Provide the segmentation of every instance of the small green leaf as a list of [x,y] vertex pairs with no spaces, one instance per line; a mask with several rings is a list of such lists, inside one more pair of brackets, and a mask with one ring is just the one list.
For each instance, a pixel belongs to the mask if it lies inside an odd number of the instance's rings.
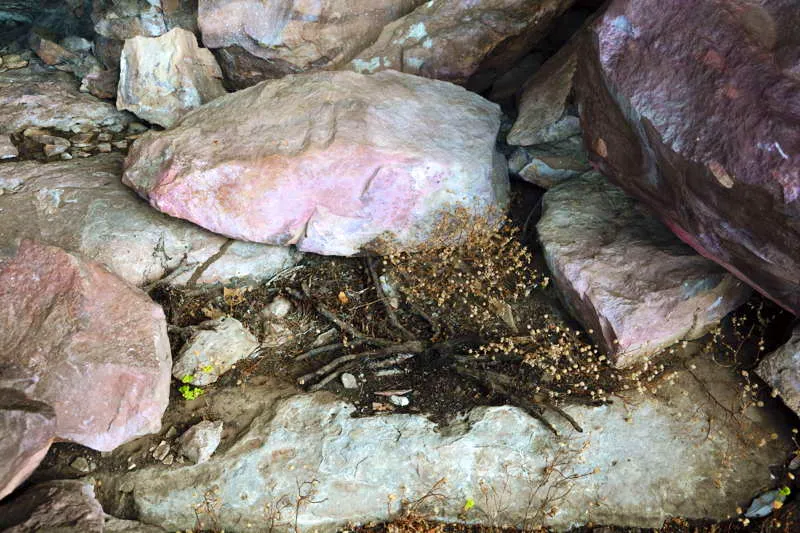
[[790,495],[791,494],[791,490],[789,487],[785,486],[783,487],[781,487],[778,492],[779,492],[780,495],[785,497]]
[[474,507],[475,503],[473,499],[469,498],[470,499],[467,499],[463,507],[463,511],[468,511]]
[[182,385],[178,390],[186,400],[195,400],[205,392],[202,388],[196,387],[191,387],[187,385]]
[[181,381],[183,383],[191,383],[194,378],[193,375],[187,375],[189,374],[182,376]]
[[213,365],[207,365],[200,368],[203,373],[209,373],[213,371]]

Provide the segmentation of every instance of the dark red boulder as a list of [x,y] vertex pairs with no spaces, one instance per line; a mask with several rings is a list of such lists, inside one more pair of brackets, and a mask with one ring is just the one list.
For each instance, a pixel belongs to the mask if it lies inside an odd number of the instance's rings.
[[651,207],[680,238],[795,314],[800,314],[800,28],[800,0],[613,0],[582,38],[575,88],[586,142],[593,164],[630,194]]

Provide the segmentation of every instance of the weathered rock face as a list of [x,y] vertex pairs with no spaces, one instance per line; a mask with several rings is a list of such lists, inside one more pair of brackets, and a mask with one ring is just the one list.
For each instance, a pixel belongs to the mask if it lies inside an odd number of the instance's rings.
[[[325,393],[297,395],[281,399],[255,410],[255,419],[203,464],[180,468],[148,467],[129,474],[102,475],[104,508],[112,511],[121,496],[132,499],[140,520],[172,531],[192,528],[211,517],[193,512],[208,494],[222,503],[214,517],[217,528],[236,531],[244,523],[260,523],[266,506],[297,499],[298,483],[313,494],[316,503],[300,506],[297,518],[301,530],[333,531],[345,524],[387,520],[404,499],[415,501],[433,488],[447,497],[425,511],[444,520],[464,520],[464,502],[474,500],[475,508],[466,512],[467,521],[534,526],[542,519],[559,529],[589,522],[659,528],[666,516],[724,517],[743,505],[770,479],[769,464],[783,459],[793,448],[774,421],[763,418],[764,410],[753,410],[733,421],[725,410],[737,404],[742,383],[706,358],[698,358],[694,372],[700,383],[687,371],[678,372],[672,385],[665,384],[659,395],[624,393],[623,400],[601,407],[571,406],[566,409],[583,427],[584,433],[570,432],[568,424],[555,422],[565,434],[560,439],[519,409],[508,407],[478,408],[446,428],[438,427],[421,415],[395,415],[352,418],[353,407]],[[597,473],[558,485],[556,474],[543,480],[542,469],[558,455],[564,475]],[[535,491],[541,481],[560,492],[571,487],[568,498],[546,503],[547,488]],[[231,401],[218,402],[211,393],[207,398],[212,412],[227,409],[229,418]],[[553,516],[531,516],[531,506],[558,507]],[[761,448],[755,444],[774,430],[783,436]],[[271,394],[276,385],[267,383],[262,394]],[[503,499],[482,496],[495,490]],[[708,398],[710,390],[720,405]]]
[[699,338],[727,314],[744,302],[750,292],[748,287],[713,262],[698,255],[652,216],[638,210],[635,202],[600,174],[592,172],[552,188],[544,196],[542,217],[537,227],[548,266],[566,304],[572,313],[592,334],[594,339],[618,367],[626,367],[646,359],[674,342]]
[[121,183],[122,161],[119,155],[109,154],[69,161],[43,164],[36,162],[4,163],[0,167],[0,206],[3,222],[0,226],[0,256],[13,247],[18,239],[25,238],[46,242],[79,252],[108,266],[115,274],[136,285],[150,283],[172,272],[172,284],[227,282],[235,278],[254,280],[267,279],[295,263],[299,256],[289,248],[241,242],[231,242],[187,222],[164,215],[151,208]]
[[136,37],[126,40],[121,56],[117,103],[117,108],[131,111],[141,118],[168,128],[190,110],[225,94],[221,81],[222,72],[210,50],[199,48],[195,35],[181,28],[176,28],[156,38]]
[[385,27],[376,41],[350,62],[349,68],[364,73],[372,73],[387,69],[464,84],[487,59],[503,45],[510,53],[503,54],[502,63],[511,64],[527,52],[527,46],[512,46],[508,44],[518,38],[527,43],[534,43],[543,36],[552,21],[572,4],[572,0],[492,0],[480,2],[469,0],[433,0],[423,4],[411,13]]
[[174,128],[163,132],[150,132],[135,142],[127,159],[123,179],[161,211],[237,239],[281,245],[297,244],[298,249],[324,254],[352,255],[366,249],[385,253],[388,248],[413,249],[433,236],[448,240],[453,235],[436,235],[441,215],[463,207],[469,216],[484,215],[503,209],[507,201],[508,178],[504,159],[495,151],[495,139],[499,126],[499,107],[458,86],[389,71],[371,76],[345,72],[318,72],[274,80],[222,97],[186,115]]
[[771,387],[778,392],[786,405],[796,413],[800,414],[800,325],[794,331],[792,338],[780,348],[763,359],[757,369],[758,375]]
[[171,361],[164,312],[142,292],[113,275],[100,265],[70,254],[59,248],[23,241],[14,257],[0,264],[0,295],[4,303],[0,313],[0,328],[4,333],[0,341],[0,386],[20,390],[30,397],[50,404],[55,410],[57,423],[56,434],[59,439],[72,441],[102,451],[109,451],[128,440],[160,430],[160,420],[168,401]]
[[318,2],[293,1],[265,2],[258,0],[200,0],[198,7],[198,23],[205,46],[212,48],[239,46],[254,56],[269,60],[293,72],[316,68],[335,67],[348,61],[377,38],[384,25],[404,15],[420,4],[422,0],[325,0]]
[[0,506],[0,528],[7,533],[31,533],[45,531],[64,533],[103,533],[104,515],[103,510],[95,497],[92,486],[81,481],[61,480],[43,483],[30,488],[12,502]]
[[44,457],[55,436],[56,424],[54,410],[47,404],[29,399],[21,392],[3,387],[0,391],[0,451],[0,501],[9,494],[32,473]]
[[797,73],[800,44],[796,35],[800,9],[797,1],[777,0],[732,3],[720,0],[688,4],[677,2],[615,0],[582,40],[576,85],[587,146],[597,167],[635,197],[651,206],[679,237],[794,313],[800,313],[800,190],[800,80]]
[[133,119],[130,114],[119,111],[112,105],[87,94],[79,92],[77,80],[70,74],[61,72],[32,72],[27,69],[0,73],[0,133],[12,133],[33,126],[59,129],[68,131],[73,128],[83,126],[95,127],[100,126],[121,130]]

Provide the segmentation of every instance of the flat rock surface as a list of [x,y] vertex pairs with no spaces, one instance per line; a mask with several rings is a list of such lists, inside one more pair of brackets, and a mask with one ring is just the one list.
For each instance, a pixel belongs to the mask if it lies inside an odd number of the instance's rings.
[[[230,241],[187,222],[166,216],[153,209],[121,183],[122,157],[116,153],[69,161],[43,164],[31,161],[0,164],[0,215],[4,223],[0,226],[0,253],[11,248],[19,238],[28,238],[46,242],[79,252],[110,267],[116,274],[136,285],[150,283],[179,268],[172,280],[174,284],[198,283],[227,282],[234,279],[267,279],[294,264],[298,255],[289,248]],[[222,250],[221,255],[214,260],[209,260]]]
[[[657,528],[667,516],[724,518],[770,483],[769,465],[784,460],[792,446],[777,422],[766,418],[764,409],[733,416],[729,412],[740,400],[741,382],[709,360],[697,359],[691,371],[681,371],[655,395],[632,393],[613,398],[615,403],[601,407],[567,406],[567,411],[585,428],[583,433],[570,432],[568,424],[558,424],[563,436],[558,438],[524,412],[514,407],[480,407],[447,427],[439,427],[419,415],[393,415],[352,418],[354,407],[325,393],[295,395],[276,399],[270,382],[261,386],[270,401],[254,411],[254,419],[222,443],[224,448],[201,465],[166,468],[161,464],[134,472],[100,476],[103,480],[103,503],[111,510],[123,499],[131,501],[141,521],[173,530],[192,528],[212,516],[194,511],[205,501],[220,502],[213,518],[218,527],[233,531],[244,530],[242,524],[263,521],[263,508],[285,501],[294,502],[300,489],[315,502],[300,506],[296,524],[304,530],[332,531],[347,524],[385,520],[398,511],[401,499],[415,501],[433,488],[447,498],[433,502],[425,511],[445,520],[473,520],[480,523],[527,525],[541,523],[543,516],[530,510],[557,508],[544,522],[559,529],[591,522]],[[238,398],[256,393],[237,389],[228,401],[207,397],[210,408],[225,419],[235,419],[235,409],[254,409],[254,398]],[[544,480],[542,467],[556,463],[564,475],[576,474],[578,478],[566,483],[555,475]],[[546,501],[547,488],[535,490],[540,482],[557,490],[571,489],[568,498]],[[464,503],[473,499],[475,506],[464,515]],[[755,444],[764,437],[769,443],[761,448]],[[769,441],[773,431],[782,437]]]
[[[373,44],[358,54],[347,66],[358,72],[372,73],[388,69],[464,84],[493,53],[501,55],[498,50],[506,46],[517,37],[531,44],[544,36],[553,20],[572,4],[572,0],[546,0],[534,2],[527,0],[492,0],[477,2],[470,0],[432,0],[423,4],[411,13],[387,25]],[[517,59],[515,53],[504,59],[506,67]]]
[[59,248],[23,241],[15,256],[0,263],[0,297],[4,303],[0,315],[0,387],[13,388],[52,406],[56,415],[56,437],[102,451],[109,451],[127,441],[159,430],[163,413],[168,403],[171,361],[166,321],[161,307],[153,303],[145,293],[117,277],[101,265],[70,254]]
[[212,231],[238,239],[280,245],[296,244],[300,250],[333,255],[352,255],[363,250],[415,249],[430,238],[452,240],[456,236],[446,230],[439,235],[441,217],[462,208],[466,217],[487,217],[504,209],[509,194],[505,160],[495,150],[495,139],[500,123],[498,106],[454,85],[389,71],[370,76],[346,72],[325,72],[288,76],[221,97],[188,114],[171,130],[147,133],[132,145],[122,180],[148,199],[154,207],[173,216],[190,220]]
[[644,360],[677,341],[700,338],[721,319],[744,302],[750,293],[749,288],[715,263],[702,257],[672,234],[662,223],[638,208],[636,202],[598,173],[591,172],[552,188],[544,195],[542,216],[537,226],[546,261],[566,305],[618,367],[626,367]]
[[576,88],[587,147],[596,167],[657,213],[680,238],[795,314],[800,314],[800,148],[800,41],[797,30],[800,25],[800,6],[796,0],[767,0],[732,4],[726,0],[689,3],[654,0],[614,0],[584,36],[578,58]]
[[315,2],[264,2],[260,0],[198,0],[198,23],[205,46],[212,48],[239,46],[253,56],[268,60],[286,73],[318,68],[335,67],[349,60],[376,39],[384,25],[404,15],[424,0],[326,0]]
[[756,371],[761,378],[780,395],[786,405],[796,413],[800,414],[800,326],[797,326],[788,342],[762,360]]
[[208,49],[200,48],[193,33],[180,28],[176,28],[158,37],[136,37],[126,40],[120,60],[120,75],[117,93],[117,109],[129,110],[141,118],[165,127],[170,127],[187,112],[226,93],[221,82],[222,72],[214,57]]
[[79,83],[72,74],[61,72],[35,72],[29,69],[21,69],[0,73],[0,133],[13,133],[34,126],[70,131],[74,127],[104,127],[121,130],[132,119],[132,115],[118,110],[111,104],[89,94],[78,92]]
[[49,405],[28,398],[22,393],[14,389],[4,388],[0,390],[0,501],[9,494],[32,473],[44,457],[54,438],[56,429],[55,412]]

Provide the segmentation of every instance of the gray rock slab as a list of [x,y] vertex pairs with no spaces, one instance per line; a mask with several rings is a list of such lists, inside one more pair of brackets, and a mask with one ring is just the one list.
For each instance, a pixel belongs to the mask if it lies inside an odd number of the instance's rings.
[[[115,154],[105,154],[83,159],[44,164],[32,161],[7,163],[0,166],[0,252],[12,248],[18,239],[27,238],[46,242],[79,252],[106,265],[123,278],[137,285],[149,283],[172,272],[172,284],[227,282],[237,278],[253,280],[266,279],[295,264],[300,255],[287,247],[277,247],[245,242],[232,242],[185,221],[169,217],[153,209],[120,182],[122,156]],[[228,247],[216,258],[223,246]]]
[[[286,395],[257,410],[253,419],[206,463],[167,469],[160,465],[104,479],[105,503],[113,507],[123,486],[141,521],[171,530],[194,528],[197,506],[210,498],[220,503],[214,520],[227,531],[245,531],[247,523],[262,523],[266,506],[295,500],[299,489],[316,501],[300,507],[296,522],[302,530],[332,531],[346,524],[385,520],[398,511],[400,499],[415,500],[434,488],[448,498],[424,511],[443,520],[470,520],[478,523],[528,525],[542,522],[559,530],[588,522],[656,528],[669,516],[723,518],[755,495],[770,479],[769,465],[783,460],[792,449],[786,431],[762,409],[731,417],[728,411],[740,401],[741,381],[709,360],[698,359],[692,372],[680,371],[656,393],[625,393],[604,407],[569,406],[565,409],[584,427],[584,433],[570,432],[568,424],[556,422],[563,434],[558,438],[521,410],[511,407],[480,407],[446,427],[439,427],[420,415],[393,415],[352,418],[354,407],[326,393]],[[579,476],[568,483],[542,477],[545,465],[559,463],[564,474]],[[546,502],[547,487],[570,490],[568,498]],[[556,507],[552,516],[534,516],[530,509]],[[464,516],[464,503],[471,499],[476,506]],[[781,434],[780,439],[769,441],[772,431]],[[769,443],[761,448],[756,443],[764,437]],[[253,397],[239,405],[254,405]],[[209,397],[211,407],[220,403]],[[544,480],[544,490],[535,489]]]

